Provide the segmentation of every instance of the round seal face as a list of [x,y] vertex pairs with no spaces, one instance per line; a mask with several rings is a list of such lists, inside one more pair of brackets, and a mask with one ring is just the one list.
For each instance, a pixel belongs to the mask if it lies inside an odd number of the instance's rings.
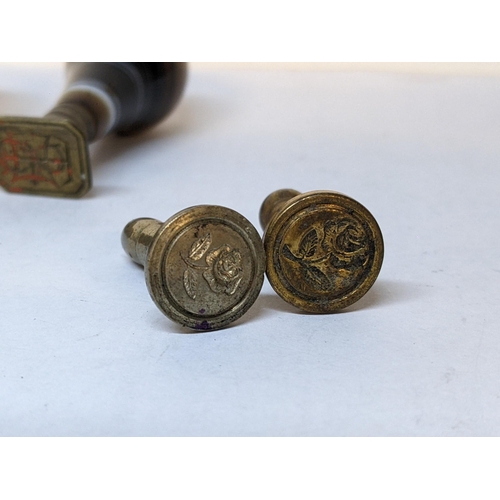
[[347,307],[361,298],[375,282],[382,264],[384,247],[381,231],[376,221],[367,209],[353,199],[339,193],[324,191],[316,191],[293,197],[270,222],[265,234],[264,243],[267,260],[267,276],[275,291],[286,301],[305,311],[320,313],[329,313]]
[[179,212],[163,224],[150,248],[146,270],[146,280],[151,296],[159,308],[172,320],[195,330],[210,330],[222,328],[243,315],[255,301],[262,287],[265,267],[265,257],[261,238],[252,224],[238,213],[225,207],[213,206],[197,206]]

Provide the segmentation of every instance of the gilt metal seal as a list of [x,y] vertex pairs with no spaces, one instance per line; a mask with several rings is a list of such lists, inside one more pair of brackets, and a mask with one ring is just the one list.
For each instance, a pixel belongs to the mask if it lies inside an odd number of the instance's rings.
[[369,211],[354,199],[339,193],[324,191],[315,191],[291,198],[271,220],[265,234],[265,245],[267,261],[267,275],[273,287],[280,296],[292,304],[306,311],[319,313],[333,312],[351,305],[365,294],[374,283],[379,273],[383,258],[383,240],[379,226]]

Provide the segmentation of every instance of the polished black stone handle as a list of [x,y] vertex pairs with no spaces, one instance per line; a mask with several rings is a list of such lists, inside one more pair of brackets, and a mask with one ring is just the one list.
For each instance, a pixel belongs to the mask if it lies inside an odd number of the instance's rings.
[[[185,85],[186,75],[186,64],[169,62],[151,63],[67,63],[66,69],[68,78],[66,90],[57,105],[47,116],[67,116],[70,121],[76,111],[84,121],[88,143],[101,136],[114,131],[125,135],[140,131],[153,125],[167,116],[179,101]],[[78,107],[84,108],[78,111]]]
[[151,127],[167,116],[180,100],[185,86],[187,70],[186,63],[163,62],[157,63],[92,63],[66,63],[67,85],[57,104],[44,118],[0,118],[0,184],[9,191],[34,194],[77,197],[86,193],[91,188],[91,172],[88,156],[88,144],[113,132],[122,135],[130,135]]

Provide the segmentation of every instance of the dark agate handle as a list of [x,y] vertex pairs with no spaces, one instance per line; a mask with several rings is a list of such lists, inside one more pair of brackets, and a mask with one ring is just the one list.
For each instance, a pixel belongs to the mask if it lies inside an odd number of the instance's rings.
[[107,62],[73,63],[66,64],[67,86],[56,107],[46,116],[52,118],[66,118],[84,133],[89,143],[113,131],[120,135],[134,134],[152,126],[167,116],[175,107],[182,95],[185,86],[187,71],[187,64],[182,62]]

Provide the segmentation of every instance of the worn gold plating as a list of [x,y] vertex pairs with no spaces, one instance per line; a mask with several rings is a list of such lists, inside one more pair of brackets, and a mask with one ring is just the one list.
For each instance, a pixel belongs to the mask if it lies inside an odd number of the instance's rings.
[[261,211],[261,221],[268,224],[264,236],[264,244],[267,262],[266,272],[271,285],[283,299],[305,311],[320,313],[329,313],[345,308],[360,299],[371,287],[379,274],[383,259],[384,246],[381,231],[375,219],[367,209],[355,200],[343,194],[327,191],[315,191],[303,194],[290,190],[280,190],[270,195],[263,205]]

